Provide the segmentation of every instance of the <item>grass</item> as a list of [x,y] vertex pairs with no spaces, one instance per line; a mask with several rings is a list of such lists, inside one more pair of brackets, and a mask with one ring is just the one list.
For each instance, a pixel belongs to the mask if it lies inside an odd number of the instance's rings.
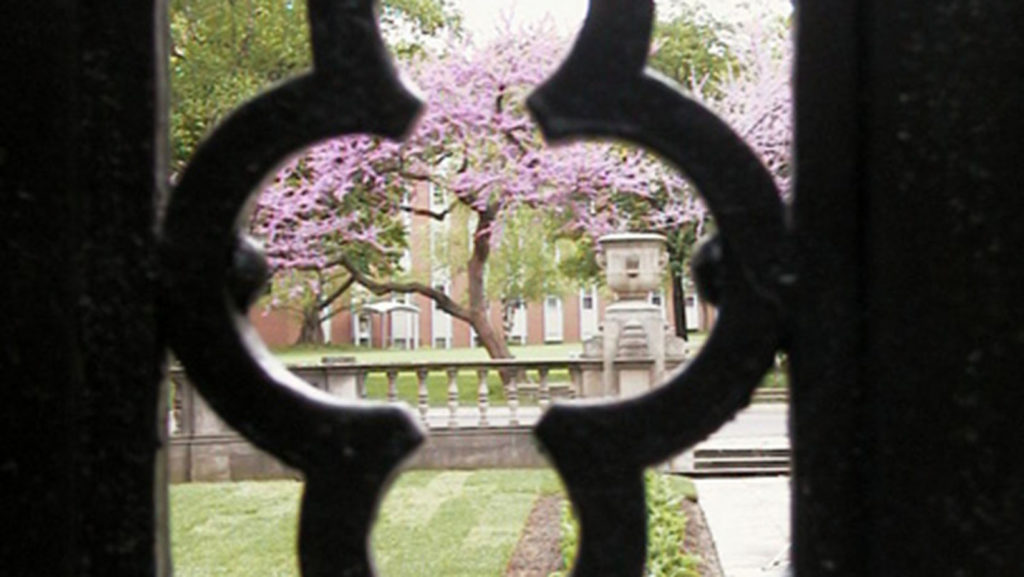
[[372,541],[383,577],[420,577],[424,575],[482,577],[502,575],[534,502],[539,495],[559,491],[559,485],[553,473],[545,471],[492,471],[468,472],[419,473],[432,476],[426,482],[416,487],[397,487],[385,504],[385,512],[374,533]]
[[[469,472],[409,472],[402,475],[387,495],[371,541],[380,576],[387,577],[419,577],[426,574],[450,577],[501,577],[536,497],[560,491],[560,484],[552,471],[489,471]],[[174,485],[171,489],[171,530],[176,576],[183,577],[299,576],[295,552],[297,513],[302,484],[296,481]]]
[[[324,356],[351,356],[361,363],[388,363],[464,361],[482,361],[490,359],[484,348],[393,350],[366,349],[350,347],[317,346],[313,347],[294,347],[273,352],[284,363],[290,365],[318,365]],[[512,353],[518,359],[566,359],[582,350],[582,345],[578,343],[571,344],[511,346]],[[458,373],[459,403],[464,406],[475,406],[477,402],[479,381],[475,371],[468,371]],[[430,406],[447,406],[448,376],[442,372],[435,372],[428,375],[427,385]],[[415,406],[418,399],[418,382],[414,373],[399,373],[396,382],[398,398]],[[366,378],[367,396],[372,399],[385,399],[387,394],[387,377],[381,373],[372,373]],[[490,403],[504,406],[506,397],[497,371],[490,371],[487,378]],[[549,373],[549,383],[569,382],[570,378],[567,370],[554,370]],[[536,399],[531,396],[520,395],[520,404],[526,406],[536,403]],[[531,371],[527,376],[536,381],[536,373]]]
[[789,387],[788,360],[784,355],[780,354],[776,358],[775,364],[768,372],[762,380],[760,386],[764,388],[773,389],[785,389]]
[[171,528],[175,573],[179,577],[227,577],[257,574],[276,577],[298,575],[295,548],[297,531],[296,516],[301,488],[299,483],[290,481],[195,484],[175,485],[171,487]]

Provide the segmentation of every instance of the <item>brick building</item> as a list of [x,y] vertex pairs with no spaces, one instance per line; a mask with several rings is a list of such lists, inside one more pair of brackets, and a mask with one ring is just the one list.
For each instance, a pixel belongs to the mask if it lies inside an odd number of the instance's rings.
[[[394,294],[382,300],[366,293],[362,299],[352,299],[359,304],[340,311],[323,325],[325,340],[333,344],[356,344],[373,348],[455,348],[476,346],[475,333],[468,324],[438,309],[432,300],[419,294]],[[549,295],[540,302],[521,303],[514,315],[511,331],[507,338],[510,343],[530,345],[581,342],[598,333],[605,307],[612,301],[606,290],[590,287],[559,295]],[[403,257],[403,267],[419,278],[430,278],[433,287],[457,297],[467,291],[465,274],[450,276],[445,269],[436,266],[439,243],[446,242],[449,223],[409,212],[403,217],[409,230],[409,249]],[[281,310],[264,311],[257,307],[250,312],[250,319],[267,344],[273,347],[287,346],[297,341],[300,329],[300,319],[292,313]],[[686,296],[689,329],[707,330],[713,319],[713,309],[700,302],[694,293]],[[423,188],[423,194],[413,195],[410,200],[413,208],[441,211],[448,206],[443,192]],[[650,301],[664,309],[667,323],[672,324],[670,287],[664,291],[649,295]],[[501,329],[502,319],[500,303],[492,302],[489,313],[492,326]]]

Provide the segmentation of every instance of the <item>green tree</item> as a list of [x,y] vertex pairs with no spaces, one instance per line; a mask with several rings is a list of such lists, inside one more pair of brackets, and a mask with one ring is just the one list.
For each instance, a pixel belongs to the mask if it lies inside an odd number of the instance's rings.
[[541,302],[548,296],[560,296],[566,292],[568,283],[558,267],[561,251],[566,249],[566,241],[558,242],[551,233],[559,227],[548,214],[536,209],[524,207],[506,216],[503,221],[500,241],[492,250],[488,263],[486,279],[488,298],[501,303],[503,328],[506,339],[511,334],[515,312],[520,303]]
[[[375,244],[344,242],[342,230],[336,231],[333,238],[326,236],[322,239],[324,243],[343,248],[317,262],[308,261],[281,266],[274,251],[278,248],[272,241],[267,248],[270,261],[278,264],[272,268],[270,292],[261,301],[260,306],[286,311],[300,319],[301,325],[296,344],[323,344],[325,339],[321,328],[324,322],[346,309],[352,296],[349,290],[357,280],[341,263],[341,259],[362,273],[397,277],[402,275],[401,257],[408,244],[407,232],[403,222],[389,214],[363,208],[380,200],[381,194],[376,191],[372,193],[365,187],[356,187],[338,203],[336,210],[354,216],[348,227],[358,231],[374,230]],[[249,229],[259,238],[268,221],[276,217],[274,204],[258,203]],[[401,202],[404,191],[392,189],[387,193],[395,197],[394,203]]]
[[[721,95],[720,84],[736,61],[723,38],[729,27],[695,8],[683,6],[672,17],[657,21],[653,34],[655,51],[648,60],[648,66],[688,89],[699,85],[704,96],[715,98]],[[689,267],[690,257],[697,239],[697,223],[689,222],[682,227],[658,231],[666,235],[673,303],[672,308],[676,334],[687,340],[686,293],[686,272]],[[630,207],[626,214],[639,214],[664,209],[665,190],[646,199],[621,199]]]
[[719,94],[718,85],[736,61],[724,39],[730,26],[716,20],[705,12],[689,6],[681,6],[676,8],[672,16],[656,21],[652,36],[653,52],[648,60],[648,66],[663,75],[688,88],[698,84],[705,85],[705,94],[714,96]]
[[[198,144],[214,126],[230,112],[265,88],[308,69],[311,61],[305,0],[172,0],[170,7],[170,41],[172,172],[180,172]],[[414,51],[424,39],[447,30],[460,31],[460,18],[447,0],[384,0],[381,17],[383,27],[395,52],[405,54]]]
[[[180,172],[198,145],[218,122],[235,109],[269,86],[301,73],[310,67],[311,57],[305,0],[172,0],[170,8],[171,55],[170,59],[171,103],[172,173]],[[299,343],[322,342],[321,323],[340,310],[338,300],[354,282],[348,274],[339,274],[340,267],[308,267],[274,272],[271,291],[275,304],[296,314],[302,321]],[[384,0],[381,16],[382,26],[396,53],[408,57],[433,35],[449,30],[457,32],[460,26],[459,18],[446,0]],[[348,260],[362,270],[394,273],[405,238],[400,228],[370,211],[360,211],[358,226],[378,228],[380,242],[395,252],[375,252],[353,244],[347,251]],[[355,193],[348,202],[365,202],[365,194]]]

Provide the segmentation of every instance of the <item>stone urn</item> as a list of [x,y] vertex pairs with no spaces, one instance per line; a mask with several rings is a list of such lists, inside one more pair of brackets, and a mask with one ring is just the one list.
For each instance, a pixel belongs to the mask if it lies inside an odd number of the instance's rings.
[[614,397],[625,398],[642,394],[663,380],[665,370],[666,326],[661,307],[648,303],[648,295],[662,286],[668,261],[665,238],[657,233],[612,233],[597,239],[601,250],[596,259],[605,273],[608,287],[615,293],[616,301],[606,307],[599,334],[584,346],[584,358],[599,359],[601,369],[595,372],[583,371],[583,393],[585,397]]
[[598,238],[601,251],[597,256],[598,265],[604,269],[608,286],[616,295],[619,300],[646,300],[648,294],[661,286],[667,264],[666,239],[662,235],[650,233],[615,233]]

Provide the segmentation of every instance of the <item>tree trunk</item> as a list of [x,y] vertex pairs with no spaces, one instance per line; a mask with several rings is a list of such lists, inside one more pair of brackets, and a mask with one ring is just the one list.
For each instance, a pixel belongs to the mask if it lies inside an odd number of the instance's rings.
[[[471,323],[478,336],[481,344],[492,359],[503,359],[512,358],[510,350],[503,336],[493,329],[493,327],[484,314],[480,321]],[[474,319],[478,315],[474,315]]]
[[672,274],[673,307],[675,330],[677,336],[681,337],[684,341],[688,341],[687,314],[685,296],[685,291],[682,274]]
[[479,340],[492,359],[512,358],[510,350],[503,336],[493,329],[488,316],[488,304],[485,292],[484,274],[487,260],[490,254],[490,227],[497,211],[497,207],[491,207],[478,215],[478,219],[472,242],[473,250],[467,268],[469,302],[471,325],[477,333]]
[[302,321],[299,336],[295,343],[297,345],[321,345],[325,343],[320,316],[319,309],[312,305],[304,307],[302,314]]

